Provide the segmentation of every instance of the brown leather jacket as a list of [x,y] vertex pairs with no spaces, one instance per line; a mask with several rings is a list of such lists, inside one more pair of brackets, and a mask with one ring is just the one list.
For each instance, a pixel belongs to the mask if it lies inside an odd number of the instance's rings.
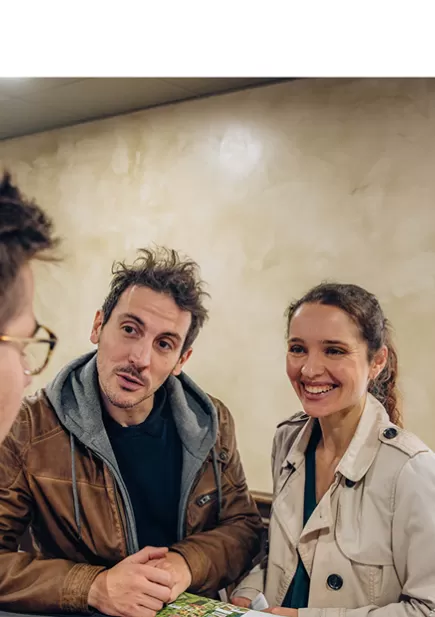
[[[110,567],[138,549],[134,517],[129,516],[129,499],[112,463],[101,454],[101,440],[108,437],[101,425],[80,427],[75,425],[78,419],[66,414],[63,419],[48,399],[46,389],[25,400],[19,416],[0,450],[0,609],[25,612],[88,612],[87,596],[92,582],[103,569]],[[195,428],[199,433],[189,446],[189,440],[180,424],[179,431],[183,444],[183,482],[188,488],[184,502],[181,497],[179,541],[170,548],[184,556],[192,572],[191,592],[212,596],[220,589],[234,581],[249,568],[260,547],[261,519],[248,490],[235,439],[234,423],[229,411],[219,400],[209,397],[209,405],[215,409],[216,425],[212,445],[200,458],[196,444],[205,442],[204,425]],[[193,394],[201,392],[187,377],[171,378],[178,396],[191,387],[189,403],[193,407]],[[34,547],[32,553],[18,551],[20,539],[30,524]],[[89,409],[81,410],[85,423]]]

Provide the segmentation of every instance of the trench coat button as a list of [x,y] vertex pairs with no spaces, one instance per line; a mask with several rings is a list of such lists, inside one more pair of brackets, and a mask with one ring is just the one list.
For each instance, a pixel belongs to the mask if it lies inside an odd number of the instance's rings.
[[343,580],[341,576],[337,574],[332,574],[328,576],[327,580],[327,584],[329,588],[335,591],[337,591],[341,589],[343,585]]
[[393,427],[389,427],[383,431],[383,436],[387,439],[392,439],[396,437],[398,433],[397,429],[396,429]]
[[221,461],[226,461],[228,459],[228,455],[227,452],[223,451],[222,450],[219,454],[219,457]]
[[351,488],[354,486],[355,486],[356,482],[351,480],[347,478],[346,477],[345,483],[346,487]]

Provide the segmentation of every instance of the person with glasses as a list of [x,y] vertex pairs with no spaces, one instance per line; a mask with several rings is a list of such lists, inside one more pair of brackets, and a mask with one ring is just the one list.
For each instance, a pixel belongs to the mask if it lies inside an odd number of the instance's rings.
[[0,444],[4,439],[18,414],[25,388],[31,383],[32,376],[40,373],[46,366],[58,340],[52,331],[36,322],[33,306],[34,285],[31,262],[34,258],[46,261],[55,260],[54,251],[60,241],[53,236],[53,225],[51,220],[39,206],[23,197],[18,188],[12,185],[10,173],[4,173],[0,183]]

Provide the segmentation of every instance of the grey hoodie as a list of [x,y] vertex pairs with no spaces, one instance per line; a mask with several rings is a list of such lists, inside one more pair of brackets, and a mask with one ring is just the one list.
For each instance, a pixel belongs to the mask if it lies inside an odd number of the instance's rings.
[[[46,394],[53,407],[62,426],[69,432],[72,454],[72,476],[75,520],[77,525],[77,532],[80,537],[80,506],[77,488],[75,468],[75,440],[79,441],[108,466],[118,486],[124,502],[127,523],[126,538],[129,555],[139,550],[135,518],[131,502],[103,423],[96,359],[96,351],[84,355],[66,365],[46,388]],[[191,488],[197,474],[211,450],[218,495],[219,510],[221,502],[221,485],[216,456],[214,448],[216,442],[218,423],[217,412],[210,398],[184,373],[178,377],[170,376],[165,384],[177,429],[182,443],[183,462],[178,521],[178,541],[185,537],[185,527],[186,505]]]

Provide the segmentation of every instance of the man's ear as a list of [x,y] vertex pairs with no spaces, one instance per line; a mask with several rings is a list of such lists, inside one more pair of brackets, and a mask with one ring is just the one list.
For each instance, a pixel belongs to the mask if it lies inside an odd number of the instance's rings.
[[103,311],[101,309],[96,312],[94,319],[90,337],[90,341],[94,344],[98,344],[104,317]]
[[193,350],[194,349],[190,348],[182,354],[172,372],[172,375],[177,376],[181,374],[184,365],[190,357],[192,353]]

